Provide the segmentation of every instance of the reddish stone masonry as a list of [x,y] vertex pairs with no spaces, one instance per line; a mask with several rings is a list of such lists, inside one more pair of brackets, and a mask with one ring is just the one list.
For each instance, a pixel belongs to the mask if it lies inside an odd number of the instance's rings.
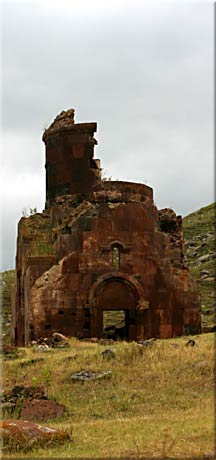
[[13,303],[12,324],[12,342],[19,346],[28,345],[31,340],[49,336],[55,331],[71,336],[81,337],[103,337],[103,312],[107,310],[125,310],[126,339],[131,340],[147,339],[153,337],[173,337],[188,333],[199,333],[201,328],[200,302],[192,279],[184,262],[184,251],[182,219],[170,209],[157,210],[154,204],[152,188],[143,184],[101,180],[100,160],[94,159],[94,145],[98,142],[93,138],[97,127],[96,123],[74,123],[74,109],[60,113],[42,136],[46,146],[46,203],[44,212],[21,218],[18,227],[16,270],[17,277],[15,299]]

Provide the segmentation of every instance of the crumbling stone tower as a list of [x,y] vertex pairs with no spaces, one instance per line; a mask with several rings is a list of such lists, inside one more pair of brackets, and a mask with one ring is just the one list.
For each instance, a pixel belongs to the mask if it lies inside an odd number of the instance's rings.
[[199,333],[201,324],[200,303],[194,285],[184,261],[182,219],[169,209],[157,210],[153,202],[153,192],[151,188],[143,184],[115,181],[101,181],[100,161],[94,159],[94,146],[97,142],[93,137],[97,127],[96,123],[74,123],[74,109],[61,113],[42,136],[46,146],[46,205],[44,211],[20,220],[18,227],[16,270],[17,275],[16,290],[12,316],[12,342],[18,345],[28,345],[31,340],[49,336],[54,330],[70,336],[85,337],[102,337],[104,333],[104,312],[120,310],[125,313],[124,330],[124,339],[135,340],[156,337],[171,337],[189,333]]

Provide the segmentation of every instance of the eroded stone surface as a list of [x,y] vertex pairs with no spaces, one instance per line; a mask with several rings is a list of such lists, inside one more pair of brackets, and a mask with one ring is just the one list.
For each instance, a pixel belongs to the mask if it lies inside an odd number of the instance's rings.
[[44,337],[52,337],[53,331],[69,337],[74,336],[81,338],[94,337],[103,338],[103,310],[125,310],[125,326],[122,330],[120,336],[129,340],[144,340],[154,337],[169,337],[181,335],[185,333],[199,333],[201,329],[200,301],[184,260],[184,246],[181,216],[177,216],[173,210],[167,208],[158,211],[153,202],[153,191],[148,185],[117,181],[102,181],[100,175],[100,161],[94,159],[94,146],[96,142],[93,136],[97,128],[96,123],[74,123],[73,111],[60,114],[42,136],[46,146],[46,206],[44,211],[20,220],[18,227],[16,270],[17,275],[15,300],[13,304],[12,325],[12,341],[17,345],[28,345],[31,341]]

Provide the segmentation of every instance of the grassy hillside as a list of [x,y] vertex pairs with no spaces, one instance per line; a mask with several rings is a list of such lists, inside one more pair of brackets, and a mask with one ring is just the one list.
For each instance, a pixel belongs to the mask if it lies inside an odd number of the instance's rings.
[[202,321],[203,325],[213,326],[215,323],[214,313],[215,315],[215,282],[216,272],[215,268],[216,258],[215,231],[216,209],[216,203],[213,203],[183,218],[184,237],[185,241],[186,263],[189,265],[190,271],[197,281],[197,287],[201,297],[202,309]]
[[[135,343],[117,342],[108,345],[115,353],[115,358],[111,360],[104,359],[101,353],[108,346],[71,339],[69,349],[52,349],[42,352],[32,348],[22,349],[23,356],[18,359],[4,361],[4,389],[9,390],[15,385],[43,385],[47,396],[65,404],[67,413],[60,418],[41,423],[50,427],[59,428],[72,432],[73,442],[60,447],[56,446],[17,452],[4,454],[4,458],[95,458],[123,458],[156,457],[189,458],[200,457],[213,458],[214,428],[214,385],[213,376],[214,346],[213,333],[193,337],[196,343],[194,347],[186,346],[187,338],[157,340],[150,346],[141,347]],[[95,371],[111,371],[111,378],[84,382],[71,380],[71,375],[84,369]],[[43,362],[36,362],[35,358],[42,358]]]
[[11,310],[11,290],[15,282],[15,270],[11,270],[0,273],[0,296],[1,314],[2,338],[4,343],[8,343],[10,340],[10,332]]

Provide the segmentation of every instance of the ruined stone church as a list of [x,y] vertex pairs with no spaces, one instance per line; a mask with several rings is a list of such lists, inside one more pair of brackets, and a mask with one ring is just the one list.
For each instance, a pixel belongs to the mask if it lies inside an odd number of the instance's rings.
[[118,181],[101,180],[100,160],[94,159],[94,147],[97,143],[94,137],[97,127],[97,123],[74,123],[74,110],[70,109],[61,113],[44,133],[43,138],[46,148],[46,202],[44,211],[27,217],[22,217],[18,225],[16,265],[16,291],[14,297],[12,312],[12,342],[19,346],[28,345],[31,341],[43,337],[49,337],[54,331],[79,338],[96,337],[101,338],[104,334],[104,319],[106,312],[121,311],[124,317],[124,339],[129,340],[139,340],[154,337],[167,338],[189,333],[199,333],[201,325],[200,302],[187,267],[184,262],[184,251],[182,219],[169,209],[158,210],[153,203],[153,189],[144,184]]

